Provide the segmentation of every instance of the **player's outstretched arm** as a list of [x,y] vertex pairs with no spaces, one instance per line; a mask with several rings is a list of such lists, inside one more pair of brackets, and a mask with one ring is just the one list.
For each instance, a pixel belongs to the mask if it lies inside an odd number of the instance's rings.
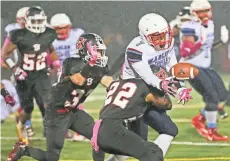
[[157,96],[151,93],[149,93],[146,97],[146,99],[145,97],[146,102],[151,102],[154,106],[152,107],[156,107],[160,109],[169,110],[172,108],[172,104],[171,100],[168,95],[166,95],[162,97]]
[[112,77],[110,76],[103,76],[100,83],[102,84],[100,85],[102,85],[106,88],[108,88],[113,81],[114,81]]

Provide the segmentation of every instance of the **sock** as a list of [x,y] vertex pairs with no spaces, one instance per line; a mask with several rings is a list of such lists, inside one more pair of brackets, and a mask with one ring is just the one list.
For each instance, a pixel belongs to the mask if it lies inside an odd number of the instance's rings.
[[205,118],[205,110],[204,107],[201,111],[201,113]]
[[216,128],[217,117],[217,113],[219,112],[216,111],[205,111],[206,120],[206,124],[207,128]]
[[25,125],[29,127],[33,126],[32,125],[31,120],[26,120]]
[[153,142],[156,144],[161,148],[163,152],[163,156],[165,156],[165,155],[168,150],[169,146],[170,146],[172,141],[174,138],[175,137],[165,134],[160,134],[156,140]]
[[116,155],[113,154],[109,156],[107,160],[108,161],[124,161],[129,158],[128,156]]

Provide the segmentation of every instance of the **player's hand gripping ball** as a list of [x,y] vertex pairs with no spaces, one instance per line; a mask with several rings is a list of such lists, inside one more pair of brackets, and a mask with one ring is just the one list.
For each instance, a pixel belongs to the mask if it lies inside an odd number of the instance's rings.
[[176,79],[181,80],[185,80],[194,79],[197,75],[198,77],[199,71],[199,69],[192,64],[188,63],[177,63],[179,64],[175,64],[170,70],[170,74],[176,78]]

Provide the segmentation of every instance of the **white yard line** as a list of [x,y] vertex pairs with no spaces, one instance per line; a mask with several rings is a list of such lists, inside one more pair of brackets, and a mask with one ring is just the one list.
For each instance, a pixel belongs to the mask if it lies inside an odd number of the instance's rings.
[[[189,142],[177,141],[173,141],[172,144],[177,145],[184,145],[199,146],[223,146],[227,147],[225,146],[229,147],[230,145],[230,143],[212,143],[196,142]],[[1,140],[16,140],[19,138],[15,137],[1,137]],[[32,137],[30,140],[38,141],[41,140],[45,140],[45,137]],[[85,140],[84,142],[89,142],[89,140]],[[67,139],[65,140],[71,141],[71,139]]]

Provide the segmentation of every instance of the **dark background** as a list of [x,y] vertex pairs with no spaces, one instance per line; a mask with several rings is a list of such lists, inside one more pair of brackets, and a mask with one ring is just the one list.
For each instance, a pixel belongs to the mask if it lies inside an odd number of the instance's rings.
[[[17,1],[13,2],[9,1],[1,2],[1,31],[2,35],[1,39],[3,43],[4,28],[7,24],[15,22],[15,16],[18,9],[25,6],[39,5],[44,9],[48,17],[48,22],[53,14],[58,13],[66,13],[71,19],[74,27],[82,28],[87,32],[95,32],[102,36],[108,44],[108,49],[107,53],[110,57],[109,64],[111,65],[120,54],[124,53],[125,48],[132,39],[138,34],[137,25],[140,18],[145,14],[151,12],[156,12],[162,14],[168,21],[173,20],[183,6],[190,5],[191,1],[180,1],[172,2],[174,1],[164,2],[159,1],[157,2],[153,1],[143,2],[133,2],[129,1],[125,2],[119,1],[101,2],[91,1],[79,2],[67,1],[63,2],[45,1],[41,2],[35,1],[36,2],[28,1]],[[224,1],[216,1],[211,3],[213,11],[213,17],[215,24],[215,32],[216,40],[218,40],[220,36],[220,27],[225,24],[230,29],[230,2]],[[227,48],[225,46],[213,51],[213,65],[217,70],[229,72],[227,57]]]

